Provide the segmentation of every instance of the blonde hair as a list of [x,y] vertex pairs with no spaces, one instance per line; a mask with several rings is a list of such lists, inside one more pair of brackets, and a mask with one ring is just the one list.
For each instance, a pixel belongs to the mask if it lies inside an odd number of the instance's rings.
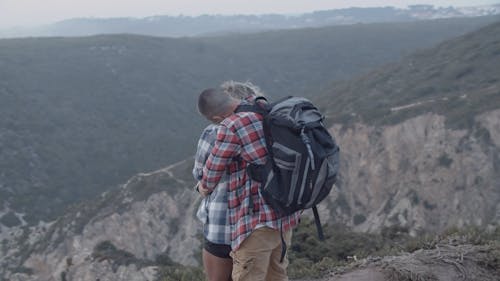
[[259,87],[255,85],[250,82],[239,82],[231,80],[223,82],[220,86],[221,90],[225,93],[234,98],[240,99],[241,100],[246,99],[253,96],[264,96]]

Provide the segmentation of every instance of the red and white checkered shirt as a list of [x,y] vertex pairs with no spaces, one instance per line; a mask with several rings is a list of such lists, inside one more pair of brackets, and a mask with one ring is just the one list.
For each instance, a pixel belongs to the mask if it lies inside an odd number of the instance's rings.
[[282,226],[284,232],[294,227],[299,222],[299,213],[279,218],[274,210],[264,200],[259,191],[260,183],[251,179],[246,171],[247,163],[265,164],[267,160],[267,152],[263,129],[262,116],[252,112],[240,112],[231,115],[220,124],[215,144],[204,166],[201,185],[210,190],[214,189],[224,173],[229,172],[229,186],[228,193],[229,221],[231,228],[231,245],[233,250],[238,249],[241,244],[252,232],[258,226],[267,226],[278,230]]

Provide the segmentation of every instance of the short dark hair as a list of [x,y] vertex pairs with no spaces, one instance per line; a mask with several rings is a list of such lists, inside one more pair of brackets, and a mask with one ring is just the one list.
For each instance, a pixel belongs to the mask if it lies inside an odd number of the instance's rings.
[[217,115],[221,115],[226,112],[231,104],[232,98],[228,95],[222,91],[211,88],[202,91],[200,95],[198,101],[198,109],[201,114],[208,118],[210,118]]

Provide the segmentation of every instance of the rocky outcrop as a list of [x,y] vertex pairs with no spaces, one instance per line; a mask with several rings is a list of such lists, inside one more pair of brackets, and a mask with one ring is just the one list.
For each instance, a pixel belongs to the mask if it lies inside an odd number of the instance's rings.
[[500,109],[479,115],[476,119],[474,127],[468,130],[455,130],[447,128],[445,117],[433,114],[426,114],[392,126],[372,127],[361,124],[350,126],[335,125],[331,128],[342,150],[341,178],[338,184],[339,190],[322,207],[322,211],[329,219],[343,222],[353,226],[358,231],[378,232],[384,227],[399,226],[407,229],[413,235],[426,231],[437,231],[454,226],[474,225],[486,226],[500,222]]
[[397,281],[401,280],[414,281],[418,281],[422,280],[429,281],[466,280],[489,281],[497,280],[500,273],[498,260],[498,256],[500,249],[499,245],[481,245],[441,243],[432,249],[419,250],[412,253],[404,253],[398,256],[376,257],[371,257],[353,262],[346,266],[336,268],[329,275],[319,280],[299,280],[302,281]]
[[[200,225],[193,215],[198,204],[199,195],[192,190],[193,183],[188,172],[191,167],[191,161],[184,161],[180,163],[152,173],[136,175],[117,191],[104,194],[99,200],[74,208],[75,210],[57,221],[32,244],[24,245],[29,255],[23,260],[19,260],[21,270],[15,270],[3,273],[10,280],[154,280],[158,258],[167,256],[173,262],[188,265],[198,265],[198,257],[200,249]],[[103,244],[111,245],[112,249],[101,253],[99,247]],[[16,271],[24,271],[24,273],[13,273]]]

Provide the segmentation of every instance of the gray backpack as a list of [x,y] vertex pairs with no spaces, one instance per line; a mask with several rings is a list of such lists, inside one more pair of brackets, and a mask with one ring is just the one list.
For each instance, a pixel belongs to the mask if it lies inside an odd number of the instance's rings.
[[329,194],[338,177],[339,165],[339,148],[333,138],[323,124],[324,117],[310,101],[301,97],[289,97],[270,104],[260,96],[253,105],[240,105],[235,112],[251,111],[260,114],[264,117],[263,121],[264,131],[269,159],[265,165],[248,164],[248,172],[253,179],[262,183],[260,191],[266,202],[281,216],[289,215],[300,210],[312,208],[314,215],[319,238],[324,239],[323,233],[316,206],[320,202]]

